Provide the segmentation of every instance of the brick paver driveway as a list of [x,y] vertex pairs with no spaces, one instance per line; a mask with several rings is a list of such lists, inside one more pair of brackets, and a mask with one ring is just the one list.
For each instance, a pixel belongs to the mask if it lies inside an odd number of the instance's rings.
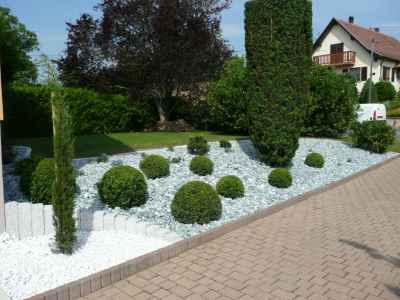
[[336,300],[355,299],[400,299],[400,205],[400,158],[392,162],[351,181],[263,219],[257,221],[182,254],[175,258],[139,273],[85,298],[86,299],[172,299],[332,299]]

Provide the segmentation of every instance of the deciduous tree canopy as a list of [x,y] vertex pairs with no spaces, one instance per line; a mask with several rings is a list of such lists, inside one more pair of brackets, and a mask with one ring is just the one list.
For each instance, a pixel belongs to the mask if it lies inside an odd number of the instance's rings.
[[155,98],[161,121],[165,118],[162,101],[183,90],[188,90],[194,85],[208,81],[221,69],[226,58],[231,55],[231,51],[222,37],[220,25],[220,13],[230,5],[231,0],[104,0],[96,8],[101,11],[101,17],[97,19],[85,14],[73,24],[68,24],[69,33],[66,54],[59,62],[63,83],[68,86],[92,87],[100,91],[124,90],[132,96],[149,95]]

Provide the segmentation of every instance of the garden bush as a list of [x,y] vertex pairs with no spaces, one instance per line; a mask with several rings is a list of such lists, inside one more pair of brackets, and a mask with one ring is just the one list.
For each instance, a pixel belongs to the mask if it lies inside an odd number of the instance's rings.
[[323,168],[325,163],[324,158],[321,154],[317,153],[311,153],[309,154],[308,154],[305,160],[305,164],[308,166],[315,168]]
[[232,58],[225,63],[224,68],[217,80],[211,83],[208,92],[208,106],[209,104],[211,118],[215,128],[223,132],[236,133],[248,133],[247,100],[247,73],[244,60],[243,58]]
[[365,82],[359,98],[359,103],[370,103],[369,95],[370,85],[371,87],[371,103],[377,103],[378,101],[378,96],[376,88],[374,83],[369,79]]
[[387,81],[380,81],[375,84],[377,95],[379,102],[391,101],[395,99],[396,97],[396,92],[395,88],[391,82]]
[[280,168],[279,168],[272,171],[269,176],[268,179],[269,184],[275,187],[283,189],[286,188],[290,187],[292,184],[292,177],[290,172],[288,169]]
[[305,129],[304,134],[308,136],[337,138],[346,132],[357,118],[358,100],[357,91],[355,82],[350,76],[335,73],[334,71],[322,66],[315,66],[312,68],[311,85],[311,94],[308,100],[306,107]]
[[37,166],[39,163],[43,158],[44,157],[32,155],[31,157],[16,162],[14,172],[15,175],[20,176],[19,186],[24,195],[30,198],[30,191],[32,183],[32,179],[34,171],[35,171]]
[[49,158],[45,158],[38,163],[36,168],[32,175],[32,178],[30,192],[30,198],[33,203],[51,204],[52,202],[53,187],[55,179],[55,167],[54,160]]
[[195,174],[202,176],[211,175],[213,171],[214,164],[211,160],[204,156],[197,156],[192,159],[192,160],[190,164],[190,170]]
[[147,184],[144,175],[138,170],[129,166],[117,166],[107,171],[98,185],[98,189],[101,200],[112,208],[119,207],[123,209],[128,209],[140,206],[146,203],[147,191]]
[[379,153],[383,153],[387,151],[390,145],[392,145],[395,141],[395,130],[384,121],[368,121],[361,123],[357,123],[353,126],[352,141],[355,146],[369,151]]
[[207,141],[204,137],[198,136],[199,137],[194,137],[190,138],[187,148],[188,148],[188,152],[193,155],[204,155],[208,153],[209,151],[209,146]]
[[239,177],[233,176],[225,176],[219,180],[216,186],[216,189],[218,193],[222,196],[226,198],[230,198],[234,199],[244,197],[245,188],[242,182]]
[[222,212],[222,206],[221,201],[217,193],[212,186],[204,182],[194,181],[195,182],[190,182],[184,185],[179,189],[174,198],[171,205],[171,212],[176,221],[185,224],[206,224],[220,219]]
[[222,140],[218,143],[220,143],[220,147],[226,149],[230,149],[232,148],[232,144],[228,141],[224,140]]
[[159,155],[150,155],[146,157],[140,162],[140,168],[142,171],[147,177],[152,179],[164,177],[168,176],[170,173],[170,165],[169,161],[165,158]]
[[290,164],[298,147],[298,141],[303,128],[304,106],[309,93],[309,89],[312,48],[312,2],[307,0],[289,0],[285,1],[267,0],[255,0],[246,2],[245,16],[247,65],[249,74],[249,80],[252,84],[249,88],[249,125],[250,136],[263,161],[273,166],[284,166]]
[[[86,89],[66,88],[62,90],[66,102],[69,106],[73,121],[74,133],[79,135],[84,134],[100,134],[133,130],[138,131],[150,127],[157,122],[158,115],[155,106],[149,99],[135,102],[130,101],[127,96],[117,95],[100,94]],[[46,137],[52,135],[52,127],[50,103],[50,88],[38,85],[31,85],[13,84],[7,91],[6,97],[13,100],[9,101],[6,107],[6,116],[8,121],[7,132],[11,137]]]

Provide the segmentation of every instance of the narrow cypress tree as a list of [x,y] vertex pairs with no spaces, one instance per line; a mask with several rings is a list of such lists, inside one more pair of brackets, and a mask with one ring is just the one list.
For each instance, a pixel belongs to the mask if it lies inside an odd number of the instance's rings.
[[263,161],[273,166],[284,166],[290,163],[298,147],[298,140],[302,131],[304,114],[304,107],[308,96],[311,67],[312,37],[312,3],[308,0],[252,0],[246,3],[245,15],[247,64],[249,69],[251,95],[249,102],[250,136],[260,154]]
[[74,140],[71,117],[63,96],[60,91],[54,91],[52,97],[53,140],[55,167],[55,181],[53,189],[53,195],[52,199],[54,212],[54,222],[56,230],[56,246],[61,253],[68,254],[72,253],[75,240],[75,221],[73,217],[74,206],[75,177],[72,162],[74,151]]
[[359,102],[362,103],[370,103],[370,96],[369,98],[370,89],[371,87],[371,103],[376,103],[378,102],[378,98],[377,91],[375,85],[371,80],[372,79],[368,79],[365,83],[363,87],[359,98]]

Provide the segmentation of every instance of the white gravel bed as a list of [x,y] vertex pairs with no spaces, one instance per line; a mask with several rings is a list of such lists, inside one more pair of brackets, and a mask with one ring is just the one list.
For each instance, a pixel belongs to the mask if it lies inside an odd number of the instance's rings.
[[[288,189],[282,190],[269,186],[267,178],[272,169],[256,159],[256,152],[250,140],[233,142],[232,152],[227,153],[219,147],[219,143],[210,143],[211,149],[208,156],[214,163],[214,171],[212,175],[203,177],[193,174],[189,169],[189,164],[193,156],[187,153],[186,147],[175,147],[174,152],[167,149],[159,149],[121,155],[111,156],[107,163],[98,163],[94,161],[88,163],[84,160],[78,161],[80,174],[77,180],[79,191],[76,200],[77,207],[86,208],[104,208],[98,197],[96,184],[100,181],[104,173],[114,165],[120,164],[133,166],[137,168],[144,152],[148,154],[159,154],[171,159],[178,156],[183,160],[178,164],[171,164],[171,173],[169,177],[152,180],[148,180],[149,190],[149,197],[147,203],[141,207],[125,211],[114,208],[114,212],[124,213],[134,215],[139,219],[171,230],[183,237],[189,237],[249,214],[259,209],[265,208],[277,203],[343,178],[383,161],[395,155],[394,153],[388,153],[383,155],[370,153],[350,146],[339,141],[324,139],[300,139],[300,145],[292,164],[293,185]],[[215,186],[218,180],[225,175],[235,175],[241,178],[244,183],[246,190],[245,197],[239,200],[223,199],[223,214],[221,219],[206,225],[184,225],[175,221],[170,212],[170,205],[177,190],[184,184],[193,180],[202,180]],[[324,169],[316,169],[308,167],[304,163],[305,157],[311,152],[317,152],[322,154],[326,160]]]
[[168,245],[168,243],[162,240],[120,232],[105,232],[78,233],[77,249],[73,255],[69,256],[58,254],[52,252],[53,236],[44,236],[20,240],[13,239],[6,234],[0,235],[0,286],[12,300],[24,299],[55,288],[114,266]]

